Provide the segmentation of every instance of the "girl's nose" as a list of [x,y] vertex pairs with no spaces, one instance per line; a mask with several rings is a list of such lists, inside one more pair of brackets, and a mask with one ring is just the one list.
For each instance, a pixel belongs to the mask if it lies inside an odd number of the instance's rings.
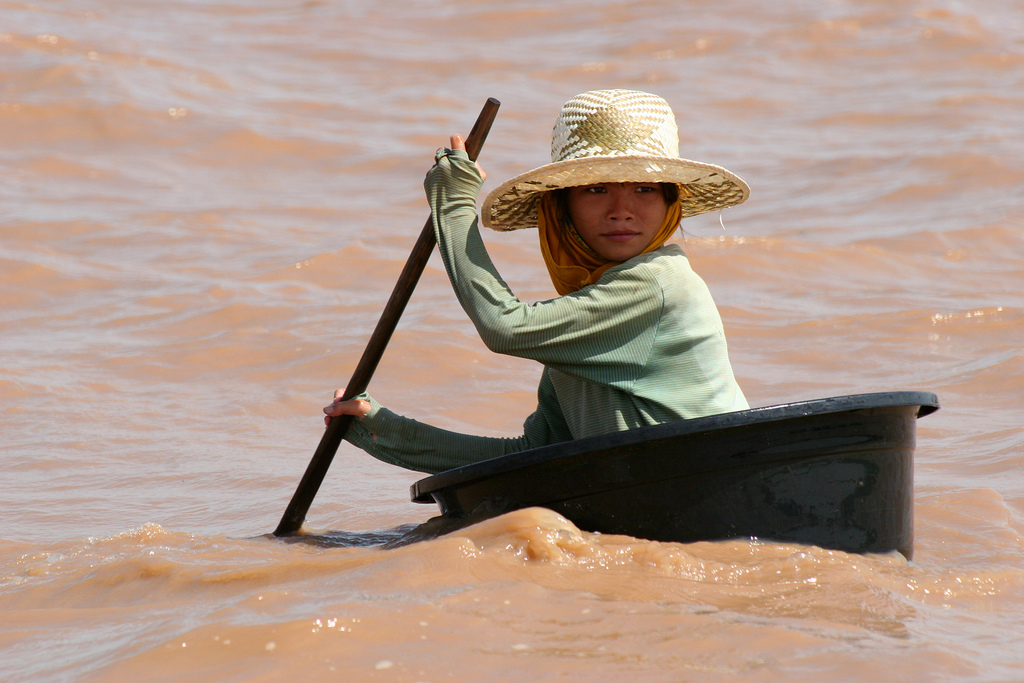
[[616,220],[631,220],[634,216],[632,202],[632,194],[624,187],[620,185],[614,185],[606,191],[609,193],[609,218]]

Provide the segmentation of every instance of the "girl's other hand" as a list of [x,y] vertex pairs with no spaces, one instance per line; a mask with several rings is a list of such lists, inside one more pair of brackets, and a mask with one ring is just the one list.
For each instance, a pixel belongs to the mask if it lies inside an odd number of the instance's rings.
[[352,399],[345,401],[341,400],[344,393],[344,389],[338,389],[335,393],[333,403],[323,409],[325,425],[329,425],[332,417],[339,417],[345,415],[352,415],[360,419],[366,416],[371,411],[371,406],[369,402],[361,399]]

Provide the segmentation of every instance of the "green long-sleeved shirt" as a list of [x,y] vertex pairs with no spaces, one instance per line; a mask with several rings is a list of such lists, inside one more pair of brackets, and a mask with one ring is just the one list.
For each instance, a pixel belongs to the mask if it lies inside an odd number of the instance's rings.
[[744,409],[748,406],[732,372],[720,316],[705,284],[693,271],[684,252],[676,245],[667,245],[608,270],[597,283],[565,296],[533,304],[520,302],[501,279],[486,251],[478,230],[476,201],[482,182],[477,168],[463,152],[451,152],[431,170],[425,183],[441,255],[457,297],[490,350],[543,363],[537,410],[525,420],[523,436],[512,438],[471,436],[437,428],[392,413],[367,396],[373,408],[367,418],[354,422],[345,438],[380,460],[408,468],[431,473],[552,443],[672,421]]

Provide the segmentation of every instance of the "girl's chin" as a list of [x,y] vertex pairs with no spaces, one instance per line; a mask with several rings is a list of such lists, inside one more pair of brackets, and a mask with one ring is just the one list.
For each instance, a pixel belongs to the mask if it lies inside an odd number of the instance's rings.
[[631,236],[602,236],[601,243],[595,250],[604,258],[613,261],[624,261],[634,257],[643,252],[647,244],[641,244],[643,236],[635,234]]
[[610,261],[622,262],[630,259],[642,253],[643,249],[630,249],[603,249],[598,252],[602,257]]

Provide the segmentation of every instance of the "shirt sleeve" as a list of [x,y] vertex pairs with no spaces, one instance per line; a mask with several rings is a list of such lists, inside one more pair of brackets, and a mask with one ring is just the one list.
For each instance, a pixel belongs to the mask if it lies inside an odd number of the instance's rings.
[[363,419],[354,421],[343,438],[381,461],[416,471],[434,473],[477,462],[554,443],[568,440],[572,438],[560,409],[550,380],[545,372],[538,389],[538,409],[524,422],[524,433],[521,437],[507,438],[475,436],[442,429],[397,414],[383,407],[366,393],[359,397],[371,403],[371,412]]
[[665,298],[659,282],[643,264],[610,269],[598,284],[552,300],[530,304],[522,303],[501,279],[487,253],[478,229],[476,201],[482,182],[477,167],[462,151],[450,151],[429,171],[425,183],[440,252],[458,299],[488,348],[499,353],[532,359],[562,372],[628,391],[647,363],[657,333]]

